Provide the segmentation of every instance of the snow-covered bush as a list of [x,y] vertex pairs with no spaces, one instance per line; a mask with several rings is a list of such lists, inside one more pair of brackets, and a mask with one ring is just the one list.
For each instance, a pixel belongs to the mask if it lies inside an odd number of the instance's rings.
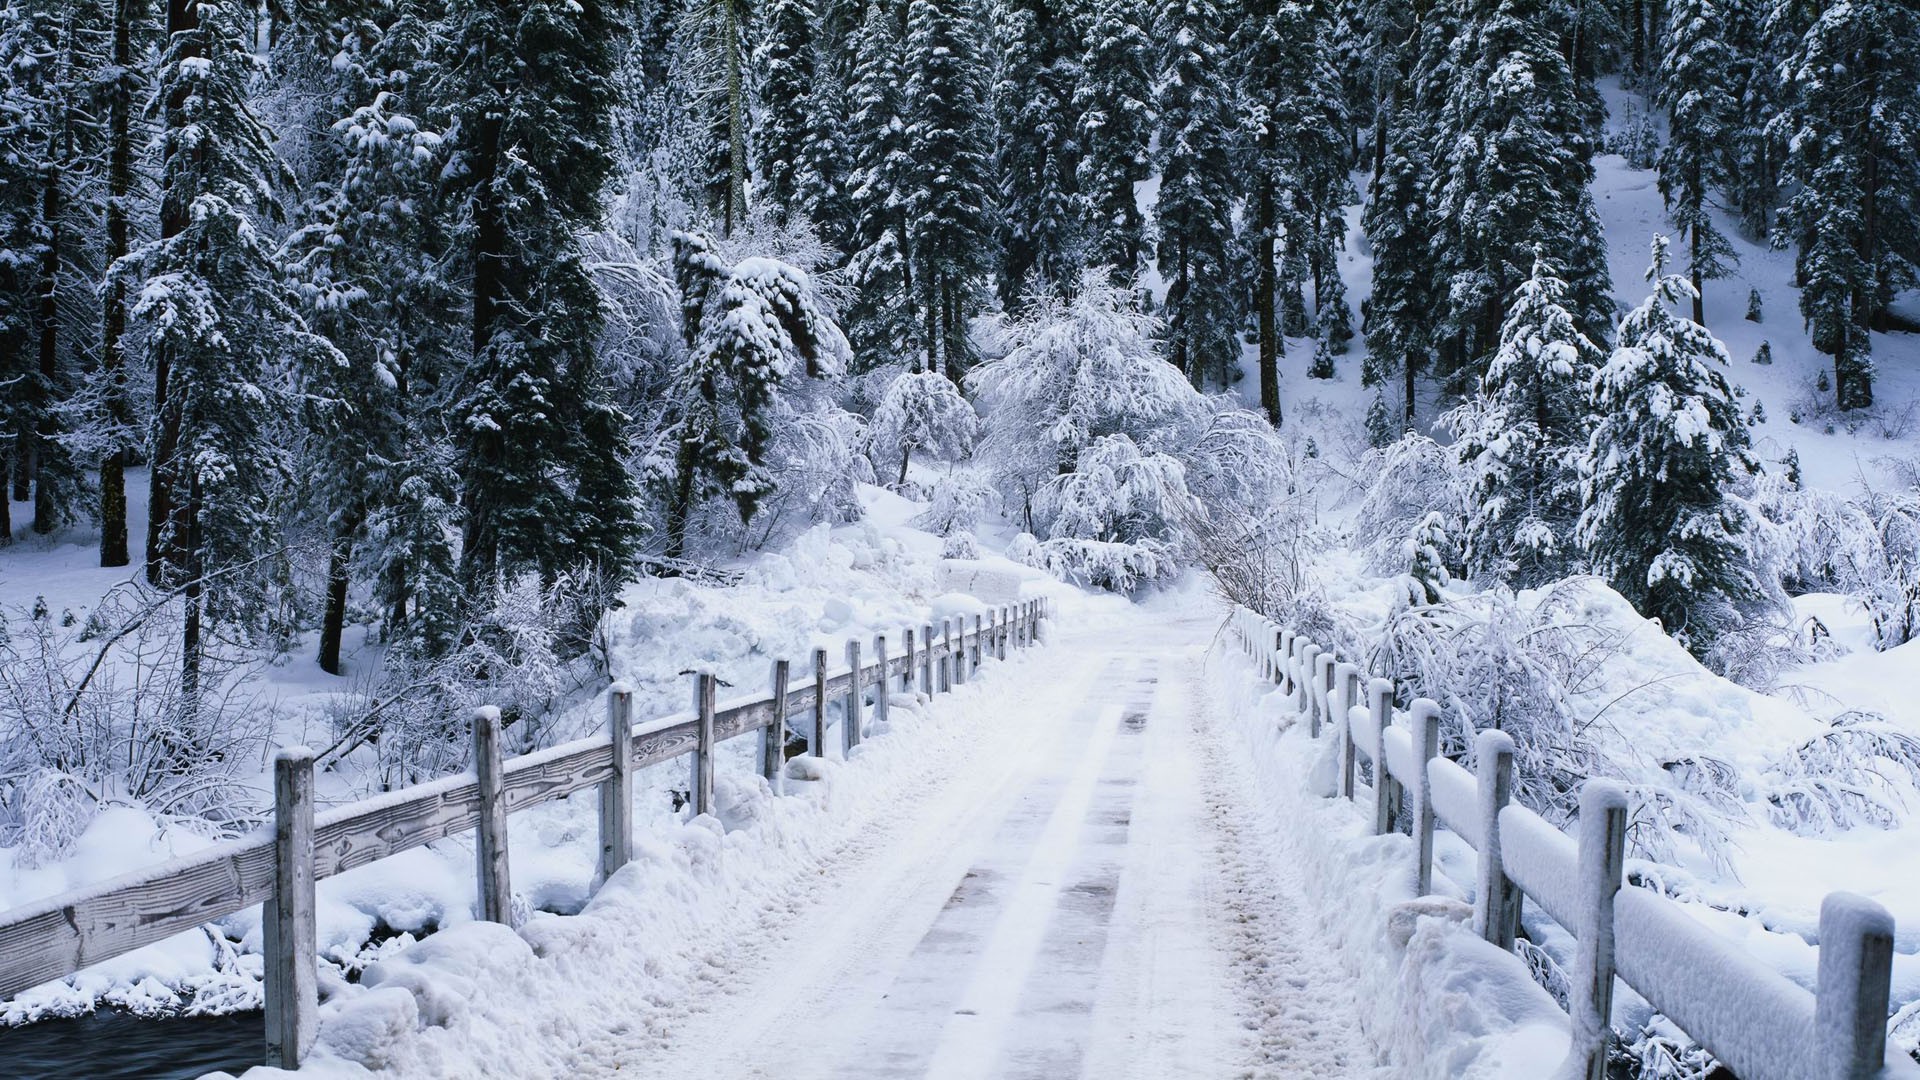
[[1382,448],[1367,451],[1360,460],[1359,475],[1368,478],[1355,519],[1356,545],[1368,555],[1370,568],[1386,576],[1406,571],[1405,542],[1431,513],[1440,513],[1443,522],[1460,520],[1463,502],[1458,464],[1452,451],[1424,435],[1409,434]]
[[1916,789],[1920,789],[1920,740],[1871,714],[1849,713],[1835,719],[1830,727],[1773,762],[1765,772],[1763,789],[1769,808],[1769,815],[1775,825],[1805,834],[1839,831],[1860,827],[1893,828],[1907,820]]
[[937,477],[927,490],[927,507],[912,523],[917,527],[941,536],[951,535],[958,530],[966,530],[997,505],[998,493],[994,487],[971,469],[953,469]]
[[1771,479],[1761,482],[1754,502],[1766,522],[1780,579],[1790,591],[1836,591],[1851,596],[1872,619],[1875,648],[1885,650],[1920,637],[1920,490],[1887,491],[1869,490],[1854,498],[1818,489],[1803,489]]
[[895,486],[906,483],[908,469],[916,450],[936,460],[955,461],[971,453],[978,425],[978,416],[953,382],[942,373],[928,371],[900,373],[889,385],[872,417],[870,432],[877,471],[898,462]]
[[1409,567],[1402,581],[1402,590],[1407,606],[1414,607],[1439,603],[1444,597],[1442,588],[1451,583],[1452,577],[1448,567],[1453,561],[1454,543],[1449,535],[1444,516],[1437,511],[1430,511],[1402,545]]
[[1075,470],[1058,476],[1035,494],[1035,517],[1048,522],[1049,538],[1043,545],[1050,566],[1064,567],[1067,579],[1125,592],[1145,583],[1177,572],[1185,546],[1183,522],[1197,512],[1197,505],[1187,488],[1184,466],[1166,453],[1143,453],[1126,434],[1101,436],[1083,450]]

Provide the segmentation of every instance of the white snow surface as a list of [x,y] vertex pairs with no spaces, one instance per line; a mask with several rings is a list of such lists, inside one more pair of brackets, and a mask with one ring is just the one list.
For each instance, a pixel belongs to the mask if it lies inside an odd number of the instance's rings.
[[[1060,598],[1045,645],[928,704],[897,697],[893,723],[852,757],[789,771],[789,796],[776,797],[746,769],[722,767],[718,814],[647,832],[632,865],[612,877],[577,916],[537,915],[518,932],[479,922],[450,928],[371,966],[358,986],[334,985],[323,1007],[319,1047],[302,1076],[505,1076],[696,1075],[707,1077],[1328,1077],[1389,1075],[1329,931],[1301,887],[1315,873],[1281,836],[1270,780],[1245,763],[1215,684],[1237,673],[1207,658],[1221,612],[1212,600],[1184,593],[1137,608],[1109,598]],[[1463,999],[1413,1023],[1429,1032],[1501,1004],[1475,991],[1471,948],[1421,927],[1415,948],[1458,981]]]

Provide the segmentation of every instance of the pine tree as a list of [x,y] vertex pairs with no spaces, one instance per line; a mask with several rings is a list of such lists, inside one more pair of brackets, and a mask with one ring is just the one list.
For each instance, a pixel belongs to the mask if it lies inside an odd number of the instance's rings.
[[1407,605],[1411,607],[1427,606],[1441,603],[1444,599],[1443,587],[1452,582],[1447,566],[1452,545],[1443,515],[1437,511],[1430,511],[1418,523],[1405,544],[1409,568],[1402,584]]
[[1490,11],[1465,23],[1452,46],[1452,68],[1434,142],[1436,156],[1428,189],[1431,218],[1438,226],[1429,255],[1438,271],[1443,313],[1436,332],[1441,374],[1476,381],[1497,344],[1507,296],[1526,278],[1536,248],[1557,253],[1570,288],[1569,305],[1581,330],[1591,338],[1605,337],[1611,307],[1600,227],[1588,188],[1592,175],[1587,104],[1560,42],[1555,6],[1543,0],[1502,0]]
[[1167,283],[1164,336],[1170,361],[1184,372],[1196,388],[1226,387],[1237,373],[1240,288],[1236,288],[1229,255],[1234,246],[1234,210],[1239,181],[1235,165],[1238,124],[1231,87],[1222,78],[1228,66],[1222,15],[1214,0],[1162,0],[1153,34],[1162,43],[1156,96],[1161,184],[1156,216],[1158,269]]
[[[1274,425],[1282,421],[1277,380],[1282,330],[1276,309],[1282,287],[1279,263],[1282,257],[1296,264],[1304,262],[1313,281],[1323,347],[1329,358],[1321,377],[1331,377],[1331,353],[1344,351],[1353,334],[1335,256],[1345,226],[1341,208],[1352,196],[1347,179],[1346,110],[1328,44],[1329,30],[1314,7],[1291,0],[1252,0],[1240,23],[1233,45],[1237,66],[1244,74],[1240,93],[1248,105],[1246,117],[1251,218],[1254,244],[1252,292],[1257,323],[1262,407]],[[1299,302],[1299,286],[1295,282],[1284,297],[1289,307]]]
[[[1920,11],[1904,0],[1858,0],[1825,7],[1807,21],[1782,68],[1791,98],[1777,125],[1789,150],[1786,177],[1799,188],[1788,203],[1781,227],[1797,242],[1801,309],[1815,347],[1834,358],[1834,391],[1842,410],[1873,405],[1870,331],[1896,291],[1916,282],[1915,252],[1920,249],[1920,51],[1911,46],[1920,36]],[[1776,19],[1790,19],[1794,5],[1783,4]]]
[[771,0],[762,19],[764,31],[756,56],[761,117],[754,144],[760,187],[755,194],[783,221],[796,210],[809,217],[802,197],[804,174],[811,160],[810,145],[817,131],[814,119],[815,59],[813,35],[817,16],[812,0]]
[[230,6],[198,2],[174,13],[172,35],[158,75],[165,125],[162,237],[143,246],[112,271],[142,278],[133,313],[151,328],[146,341],[156,373],[155,445],[169,451],[154,458],[152,503],[163,511],[158,530],[157,584],[180,592],[184,611],[182,697],[189,714],[199,702],[206,625],[259,626],[267,614],[270,584],[263,557],[276,545],[271,502],[288,466],[278,428],[287,365],[314,367],[343,361],[325,341],[307,330],[257,218],[273,210],[270,193],[287,172],[248,102],[247,86],[257,67],[239,13]]
[[1088,213],[1088,264],[1110,266],[1114,284],[1130,287],[1142,267],[1146,252],[1146,226],[1135,188],[1151,175],[1149,144],[1153,128],[1151,57],[1141,0],[1098,0],[1094,9],[1074,105],[1079,114],[1080,155],[1077,182]]
[[[692,168],[705,199],[705,209],[720,223],[723,235],[729,235],[744,222],[747,211],[747,183],[750,163],[751,83],[749,34],[753,32],[751,0],[693,0],[682,8],[676,32],[676,59],[679,64],[680,103],[693,127]],[[595,15],[595,22],[606,17],[604,12]]]
[[855,371],[867,371],[895,361],[917,363],[925,356],[912,348],[918,332],[913,303],[913,269],[909,256],[905,200],[909,162],[905,134],[900,21],[890,9],[877,1],[869,4],[865,18],[852,42],[853,72],[847,133],[853,148],[853,165],[848,178],[848,203],[853,221],[849,269],[855,292],[847,317],[848,335],[853,347]]
[[1573,533],[1581,508],[1580,467],[1591,427],[1585,394],[1600,361],[1600,349],[1581,332],[1564,303],[1569,289],[1544,260],[1537,257],[1530,277],[1514,294],[1495,354],[1475,401],[1455,413],[1456,451],[1468,478],[1470,511],[1461,545],[1468,574],[1503,581],[1517,588],[1532,588],[1564,576],[1575,568],[1578,550]]
[[903,208],[926,365],[958,382],[972,362],[969,321],[979,308],[981,280],[993,265],[991,130],[988,126],[986,52],[977,10],[969,0],[910,0],[902,59],[906,68]]
[[1038,281],[1054,289],[1072,288],[1077,282],[1084,253],[1077,173],[1080,155],[1074,97],[1080,81],[1081,51],[1074,5],[1051,0],[1004,0],[996,5],[996,51],[1000,54],[999,77],[992,90],[992,105],[998,129],[998,190],[1001,227],[999,285],[1002,302],[1012,306]]
[[1655,101],[1668,111],[1668,139],[1659,159],[1660,186],[1676,228],[1687,241],[1688,271],[1694,290],[1693,321],[1705,325],[1703,282],[1728,275],[1736,261],[1731,244],[1712,222],[1712,196],[1732,180],[1726,148],[1733,140],[1740,111],[1734,92],[1737,57],[1723,38],[1730,26],[1721,0],[1672,0]]
[[448,105],[460,136],[452,149],[464,167],[457,189],[467,218],[466,268],[472,275],[472,353],[459,378],[451,411],[460,447],[461,503],[465,516],[460,576],[470,600],[490,596],[500,580],[531,571],[548,581],[583,566],[612,580],[626,572],[636,534],[634,494],[621,463],[622,445],[595,348],[603,320],[599,293],[582,263],[579,234],[602,220],[602,190],[612,168],[610,116],[617,92],[612,80],[616,23],[598,0],[459,0],[449,6],[441,36],[462,63],[440,63],[433,96]]
[[1704,653],[1726,629],[1764,600],[1766,592],[1751,563],[1747,535],[1751,524],[1741,504],[1730,495],[1739,474],[1756,468],[1747,425],[1721,368],[1729,362],[1723,345],[1701,326],[1671,309],[1687,300],[1691,285],[1684,277],[1667,274],[1667,239],[1656,237],[1649,276],[1653,294],[1621,322],[1619,343],[1593,383],[1591,404],[1600,421],[1589,442],[1583,473],[1583,511],[1576,531],[1597,572],[1646,616],[1653,618],[1696,653]]

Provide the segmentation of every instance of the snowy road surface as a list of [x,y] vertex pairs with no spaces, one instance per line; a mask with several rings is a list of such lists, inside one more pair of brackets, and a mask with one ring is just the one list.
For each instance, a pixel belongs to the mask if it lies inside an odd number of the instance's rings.
[[1217,749],[1204,652],[1219,623],[1209,604],[1180,613],[1136,611],[1093,634],[1058,621],[1044,663],[1025,668],[1019,723],[986,725],[996,742],[917,804],[821,870],[817,893],[759,939],[738,949],[661,1037],[612,1051],[597,1065],[609,1074],[738,1078],[834,1078],[1329,1077],[1372,1074],[1374,1055],[1359,1033],[1346,980],[1301,912],[1290,871],[1245,797],[1246,773]]

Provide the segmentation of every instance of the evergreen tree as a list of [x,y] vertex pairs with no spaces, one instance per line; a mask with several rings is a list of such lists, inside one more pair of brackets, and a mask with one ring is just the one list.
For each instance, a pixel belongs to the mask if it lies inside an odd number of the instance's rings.
[[992,105],[998,128],[998,190],[1001,228],[999,286],[1003,303],[1014,305],[1037,279],[1055,290],[1075,286],[1084,252],[1077,174],[1080,155],[1074,97],[1080,81],[1081,42],[1075,21],[1077,5],[1050,0],[1004,0],[995,5],[999,79],[993,86]]
[[764,34],[756,55],[761,116],[754,144],[760,188],[755,193],[782,221],[796,211],[810,217],[803,202],[804,174],[812,160],[811,145],[817,129],[814,121],[815,59],[813,36],[817,17],[812,0],[771,0],[763,17]]
[[[1777,122],[1789,151],[1785,174],[1798,189],[1788,203],[1782,226],[1797,242],[1801,307],[1815,347],[1834,358],[1834,391],[1842,410],[1873,405],[1870,332],[1895,293],[1916,282],[1916,257],[1920,257],[1920,49],[1920,10],[1905,0],[1858,0],[1826,7],[1807,20],[1782,68],[1790,92],[1789,105]],[[1782,3],[1777,20],[1791,19],[1795,5]]]
[[908,6],[903,58],[907,73],[902,207],[907,225],[907,242],[927,370],[942,370],[957,383],[972,363],[969,321],[979,307],[981,281],[993,265],[991,130],[988,125],[986,51],[977,10],[971,0],[912,0]]
[[602,323],[601,298],[582,261],[578,236],[602,219],[602,192],[614,161],[610,152],[617,22],[599,0],[456,0],[448,9],[442,37],[462,62],[439,64],[434,96],[448,105],[460,136],[453,150],[461,167],[457,190],[464,202],[467,270],[472,274],[472,351],[454,392],[452,421],[460,443],[461,502],[465,517],[460,573],[469,598],[485,597],[504,577],[535,571],[546,581],[583,566],[614,580],[626,571],[636,534],[634,494],[622,463],[621,422],[598,364],[596,346]]
[[1733,140],[1741,106],[1735,95],[1736,55],[1723,38],[1730,26],[1721,0],[1672,0],[1655,101],[1669,113],[1668,139],[1659,159],[1660,186],[1676,228],[1687,242],[1689,276],[1694,289],[1693,320],[1704,325],[1703,282],[1728,275],[1736,259],[1731,245],[1712,220],[1712,194],[1732,180],[1726,148]]
[[744,222],[747,211],[747,183],[750,163],[751,85],[749,34],[753,32],[751,0],[693,0],[682,9],[676,33],[676,60],[680,66],[678,99],[696,144],[688,149],[695,182],[704,196],[706,211],[719,221],[724,235],[729,235]]
[[1152,174],[1149,145],[1153,129],[1153,86],[1150,65],[1153,51],[1147,38],[1142,0],[1096,0],[1074,103],[1079,116],[1080,156],[1077,181],[1088,214],[1088,264],[1109,266],[1114,284],[1131,287],[1144,263],[1146,226],[1135,188]]
[[1514,294],[1496,352],[1475,401],[1455,412],[1456,450],[1468,479],[1470,511],[1462,543],[1466,571],[1472,576],[1502,580],[1518,588],[1536,587],[1571,573],[1579,550],[1572,534],[1581,509],[1580,467],[1591,425],[1585,394],[1600,361],[1600,349],[1580,332],[1564,302],[1569,287],[1538,257],[1530,277]]
[[1672,310],[1687,299],[1692,286],[1684,277],[1667,274],[1667,239],[1655,238],[1651,271],[1652,295],[1621,322],[1619,344],[1593,382],[1591,404],[1600,421],[1589,442],[1583,473],[1583,511],[1576,531],[1597,572],[1647,617],[1658,618],[1666,630],[1697,653],[1703,653],[1746,612],[1763,602],[1767,592],[1751,564],[1747,535],[1751,523],[1741,503],[1730,494],[1740,473],[1759,467],[1750,452],[1748,427],[1721,368],[1729,362],[1723,345],[1701,326]]
[[147,340],[156,374],[155,444],[169,450],[154,460],[152,504],[165,510],[158,527],[157,583],[183,596],[182,699],[190,714],[200,697],[205,625],[259,626],[271,602],[264,556],[276,546],[271,502],[288,469],[283,436],[276,426],[284,400],[286,364],[310,368],[343,360],[324,340],[308,331],[256,218],[273,210],[270,192],[287,174],[246,94],[257,65],[237,9],[216,3],[196,3],[174,13],[172,35],[158,75],[164,115],[163,233],[114,269],[115,274],[139,273],[142,280],[133,314],[151,327]]
[[1444,599],[1443,587],[1452,582],[1447,566],[1452,545],[1443,515],[1437,511],[1429,511],[1417,524],[1405,544],[1409,569],[1402,586],[1406,603],[1411,607],[1427,606],[1441,603]]
[[1611,309],[1600,227],[1588,187],[1592,177],[1586,103],[1558,36],[1555,6],[1543,0],[1501,0],[1489,11],[1465,22],[1453,43],[1447,94],[1439,116],[1428,196],[1436,231],[1429,257],[1438,271],[1442,314],[1436,332],[1441,374],[1477,381],[1497,344],[1507,298],[1526,277],[1536,248],[1559,254],[1569,286],[1569,305],[1581,330],[1591,338],[1604,338]]
[[853,165],[848,178],[848,203],[853,221],[849,269],[855,292],[846,320],[856,370],[867,371],[891,362],[920,362],[913,346],[917,332],[913,303],[913,269],[909,257],[905,198],[909,165],[903,108],[904,74],[901,56],[901,24],[894,13],[876,0],[867,7],[866,16],[852,42],[853,72],[847,133],[853,148]]
[[1234,209],[1240,179],[1235,168],[1237,120],[1232,89],[1223,79],[1228,66],[1222,14],[1214,0],[1162,0],[1153,29],[1161,48],[1156,96],[1159,163],[1162,177],[1156,217],[1158,269],[1167,283],[1164,336],[1170,361],[1184,372],[1196,388],[1226,387],[1237,375],[1240,290],[1236,285],[1228,257],[1234,246]]

